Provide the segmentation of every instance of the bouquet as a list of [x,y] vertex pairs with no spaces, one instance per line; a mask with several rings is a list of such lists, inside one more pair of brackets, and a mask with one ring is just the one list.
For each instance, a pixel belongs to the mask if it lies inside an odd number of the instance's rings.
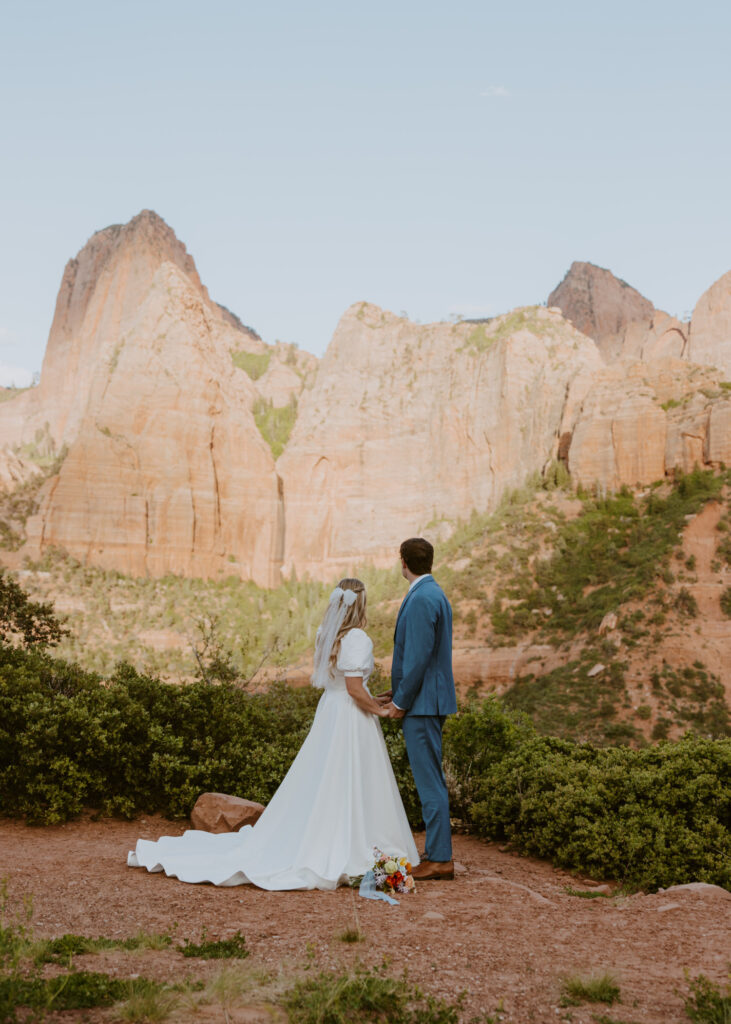
[[392,895],[396,893],[408,893],[415,891],[415,883],[411,874],[412,866],[405,857],[398,858],[386,855],[381,851],[374,847],[375,863],[372,869],[375,880],[376,890]]

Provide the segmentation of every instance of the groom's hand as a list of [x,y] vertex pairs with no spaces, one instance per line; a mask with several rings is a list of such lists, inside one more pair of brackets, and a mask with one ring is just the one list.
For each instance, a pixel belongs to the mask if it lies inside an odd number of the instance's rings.
[[389,691],[376,695],[374,699],[381,705],[384,706],[390,703],[392,699],[392,691]]
[[388,717],[395,719],[400,719],[404,717],[406,713],[406,711],[397,707],[396,707],[391,700],[386,706],[386,710],[388,711]]

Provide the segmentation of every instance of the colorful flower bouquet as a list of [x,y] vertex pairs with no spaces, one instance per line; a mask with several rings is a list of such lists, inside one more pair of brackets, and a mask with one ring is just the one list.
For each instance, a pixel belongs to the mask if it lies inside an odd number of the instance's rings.
[[398,858],[386,855],[381,851],[374,847],[375,863],[372,870],[375,878],[376,890],[392,895],[396,893],[408,893],[415,891],[415,883],[411,874],[412,866],[405,857]]

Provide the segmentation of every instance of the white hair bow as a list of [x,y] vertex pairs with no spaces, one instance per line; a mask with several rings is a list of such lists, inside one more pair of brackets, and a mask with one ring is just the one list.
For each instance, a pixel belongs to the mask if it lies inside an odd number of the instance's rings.
[[342,598],[344,604],[347,606],[354,604],[357,599],[356,593],[352,590],[344,590],[338,586],[333,589],[328,602],[332,603]]

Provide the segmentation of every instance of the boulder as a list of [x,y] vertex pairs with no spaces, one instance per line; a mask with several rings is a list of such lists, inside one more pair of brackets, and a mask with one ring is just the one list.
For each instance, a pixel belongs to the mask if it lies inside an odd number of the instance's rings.
[[726,901],[731,899],[731,892],[724,888],[714,884],[702,882],[692,882],[672,886],[662,890],[665,895],[672,893],[678,894],[684,892],[696,893],[704,896],[721,898]]
[[265,809],[261,804],[234,796],[218,793],[204,793],[198,799],[191,813],[191,822],[194,829],[214,833],[221,833],[239,831],[244,825],[254,825]]

